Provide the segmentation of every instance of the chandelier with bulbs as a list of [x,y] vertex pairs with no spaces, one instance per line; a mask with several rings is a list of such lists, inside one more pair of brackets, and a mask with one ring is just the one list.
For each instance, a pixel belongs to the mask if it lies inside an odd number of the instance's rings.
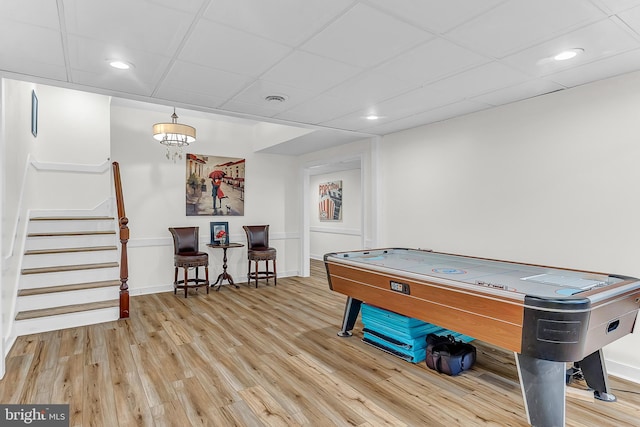
[[153,138],[166,146],[167,150],[166,155],[167,159],[172,159],[175,163],[177,159],[183,159],[183,148],[196,140],[196,129],[193,127],[188,125],[177,123],[178,116],[177,115],[174,107],[174,111],[171,117],[171,123],[157,123],[153,125]]

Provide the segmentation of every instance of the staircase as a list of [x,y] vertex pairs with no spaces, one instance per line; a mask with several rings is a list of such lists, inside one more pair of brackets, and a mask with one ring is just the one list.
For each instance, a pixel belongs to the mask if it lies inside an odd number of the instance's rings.
[[46,211],[31,214],[28,225],[21,271],[14,329],[17,336],[115,320],[119,319],[119,254],[117,246],[116,223],[114,217],[104,216],[92,211],[65,211],[63,216],[57,212],[53,215]]

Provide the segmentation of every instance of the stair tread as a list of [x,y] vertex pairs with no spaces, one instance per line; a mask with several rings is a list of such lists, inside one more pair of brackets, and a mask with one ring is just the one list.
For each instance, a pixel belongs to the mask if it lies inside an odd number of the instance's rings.
[[33,217],[29,219],[32,221],[61,221],[78,220],[82,221],[93,220],[115,220],[115,217],[103,216],[47,216],[45,217]]
[[50,237],[73,236],[96,235],[114,235],[116,234],[115,230],[105,230],[101,231],[76,231],[54,232],[49,232],[29,233],[26,237]]
[[102,287],[121,286],[121,280],[107,280],[105,281],[91,282],[44,287],[37,288],[23,289],[19,290],[18,296],[29,296],[47,294],[51,293],[72,291],[102,288]]
[[30,268],[24,269],[20,272],[24,275],[29,274],[51,273],[54,272],[64,272],[82,270],[91,269],[110,268],[117,267],[120,265],[116,262],[108,262],[104,263],[83,264],[75,265],[58,266],[50,267],[46,267]]
[[113,250],[117,250],[117,246],[95,246],[91,247],[81,247],[69,248],[49,249],[45,249],[29,250],[25,251],[24,255],[29,255],[52,254],[64,253],[85,252],[102,251]]
[[17,313],[15,321],[51,316],[81,312],[115,307],[119,307],[119,302],[118,298],[113,300],[69,305],[43,309],[31,310]]

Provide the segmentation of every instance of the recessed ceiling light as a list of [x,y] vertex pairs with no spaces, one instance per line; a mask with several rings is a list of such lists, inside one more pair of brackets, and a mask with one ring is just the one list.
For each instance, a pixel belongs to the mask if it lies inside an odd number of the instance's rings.
[[381,117],[380,116],[373,114],[369,115],[368,114],[365,118],[368,120],[377,120]]
[[562,61],[574,58],[576,56],[584,52],[584,49],[580,48],[572,48],[574,49],[569,49],[561,52],[552,57],[554,58],[553,59],[557,61]]
[[131,68],[131,64],[121,60],[109,60],[109,65],[114,68],[124,70],[130,69]]

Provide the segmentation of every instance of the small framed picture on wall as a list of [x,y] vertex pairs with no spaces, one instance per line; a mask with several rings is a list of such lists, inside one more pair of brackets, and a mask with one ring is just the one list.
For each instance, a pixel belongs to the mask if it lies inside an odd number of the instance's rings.
[[31,115],[31,132],[35,138],[36,136],[37,138],[38,128],[38,99],[36,95],[35,90],[32,90],[32,94]]

